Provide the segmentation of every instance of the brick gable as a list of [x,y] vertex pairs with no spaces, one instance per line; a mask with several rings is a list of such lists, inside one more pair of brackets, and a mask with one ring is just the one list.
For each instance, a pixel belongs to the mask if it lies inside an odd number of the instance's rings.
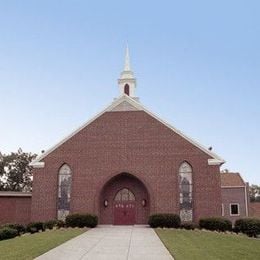
[[210,216],[219,215],[221,210],[219,166],[213,165],[208,165],[208,161],[211,157],[157,120],[143,111],[118,111],[116,112],[106,112],[54,150],[44,158],[45,167],[40,169],[34,169],[34,178],[32,212],[32,220],[49,219],[56,217],[57,177],[58,171],[63,163],[69,164],[72,170],[72,197],[71,204],[73,212],[92,212],[99,215],[100,201],[100,195],[103,187],[109,179],[123,172],[129,173],[141,180],[146,186],[150,196],[150,213],[161,212],[179,213],[179,205],[178,171],[181,163],[186,160],[193,166],[193,178],[194,216],[196,221],[201,216]]

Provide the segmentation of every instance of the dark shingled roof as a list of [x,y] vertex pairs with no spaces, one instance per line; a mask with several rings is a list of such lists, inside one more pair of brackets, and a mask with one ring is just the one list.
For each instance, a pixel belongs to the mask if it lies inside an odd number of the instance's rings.
[[221,186],[244,186],[246,185],[239,173],[226,172],[222,172],[221,175]]

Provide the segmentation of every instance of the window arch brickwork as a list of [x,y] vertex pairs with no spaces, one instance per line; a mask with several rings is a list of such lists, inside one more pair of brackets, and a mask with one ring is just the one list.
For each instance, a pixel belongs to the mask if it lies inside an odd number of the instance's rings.
[[192,169],[191,165],[186,162],[183,162],[180,167],[179,170],[179,181],[180,201],[180,216],[181,220],[185,222],[192,221],[193,219],[192,192]]
[[71,186],[72,172],[70,168],[67,164],[65,164],[60,168],[59,172],[58,181],[58,195],[57,216],[59,220],[65,220],[66,216],[70,213],[70,206],[71,190]]

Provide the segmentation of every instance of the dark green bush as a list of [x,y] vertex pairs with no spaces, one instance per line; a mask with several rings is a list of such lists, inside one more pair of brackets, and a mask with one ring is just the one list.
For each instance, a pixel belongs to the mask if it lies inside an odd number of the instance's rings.
[[29,223],[27,226],[27,232],[34,233],[39,232],[41,229],[41,231],[45,231],[45,224],[42,222],[31,222],[33,223]]
[[174,228],[179,228],[181,223],[181,221],[179,215],[175,214],[165,214],[161,213],[163,214],[155,214],[150,216],[148,222],[149,225],[153,228],[161,227]]
[[234,231],[238,233],[240,232],[246,234],[250,237],[258,237],[256,236],[260,235],[260,219],[250,218],[243,218],[245,219],[240,219],[236,220],[234,227]]
[[6,227],[17,230],[18,234],[19,235],[20,235],[26,232],[26,229],[24,225],[20,224],[7,224],[3,226]]
[[98,218],[96,215],[88,214],[71,214],[67,216],[66,219],[65,224],[66,222],[66,226],[71,227],[88,227],[92,228],[97,226],[98,222]]
[[65,222],[62,220],[57,220],[56,224],[57,228],[60,228],[65,227]]
[[45,228],[49,229],[53,229],[53,227],[57,225],[57,220],[50,220],[44,223],[45,227]]
[[4,227],[0,229],[0,240],[10,239],[16,237],[18,235],[18,231],[15,229],[7,227]]
[[231,231],[232,229],[232,223],[228,219],[215,217],[209,217],[211,218],[206,218],[200,219],[199,224],[200,228],[202,228],[213,231],[220,231],[224,232],[225,231]]
[[197,226],[195,223],[189,222],[186,222],[182,223],[180,227],[187,230],[193,230],[198,227]]

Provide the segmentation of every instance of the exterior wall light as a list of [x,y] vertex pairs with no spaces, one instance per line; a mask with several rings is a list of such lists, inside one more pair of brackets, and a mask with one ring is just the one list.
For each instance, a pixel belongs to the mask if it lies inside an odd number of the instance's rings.
[[145,199],[143,199],[142,202],[142,206],[145,207],[147,203]]
[[108,200],[104,200],[104,207],[107,207],[108,205]]

